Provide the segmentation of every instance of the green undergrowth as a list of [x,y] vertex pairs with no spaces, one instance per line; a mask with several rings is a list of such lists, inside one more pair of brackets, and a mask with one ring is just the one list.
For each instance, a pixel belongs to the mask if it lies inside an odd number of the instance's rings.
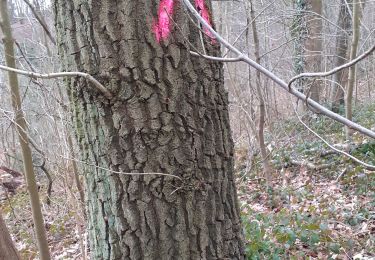
[[326,221],[309,213],[288,211],[288,209],[284,209],[276,213],[270,214],[258,213],[254,211],[247,212],[253,216],[250,220],[245,214],[243,221],[246,239],[249,241],[246,248],[248,259],[297,259],[312,256],[317,256],[319,251],[331,256],[340,252],[341,245],[331,238],[332,233]]
[[[295,118],[271,127],[274,133],[278,133],[277,141],[271,139],[272,134],[268,134],[268,147],[271,153],[270,159],[273,169],[272,182],[268,188],[261,172],[261,159],[258,155],[253,158],[251,168],[246,163],[247,149],[237,149],[236,163],[242,220],[247,243],[246,250],[248,259],[375,259],[375,172],[338,153],[333,153],[325,143],[310,132]],[[369,164],[375,164],[375,140],[356,133],[353,137],[353,141],[349,146],[345,143],[343,127],[339,124],[321,116],[310,115],[302,117],[305,123],[331,144],[338,144],[350,154]],[[375,128],[375,103],[367,106],[357,107],[354,113],[353,120],[368,128]]]

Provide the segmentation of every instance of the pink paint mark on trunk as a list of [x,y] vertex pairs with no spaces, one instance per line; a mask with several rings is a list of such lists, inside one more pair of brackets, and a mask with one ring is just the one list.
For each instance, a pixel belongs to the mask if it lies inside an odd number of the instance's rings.
[[174,0],[161,0],[158,11],[158,19],[153,21],[153,30],[155,34],[157,42],[158,41],[159,42],[162,40],[166,39],[169,35],[171,31],[171,18],[173,14],[174,2]]
[[[210,16],[207,8],[204,1],[206,0],[195,0],[195,6],[197,10],[204,20],[212,27],[212,24],[210,20]],[[209,30],[208,30],[205,26],[203,30],[206,35],[211,38],[212,43],[214,43],[216,42],[215,38]]]

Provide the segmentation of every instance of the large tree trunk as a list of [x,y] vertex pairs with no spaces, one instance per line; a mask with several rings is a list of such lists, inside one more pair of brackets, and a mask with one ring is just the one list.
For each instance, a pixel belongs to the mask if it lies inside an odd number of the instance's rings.
[[[92,166],[86,173],[88,224],[92,258],[100,259],[244,259],[242,233],[233,172],[233,145],[229,126],[227,94],[223,85],[222,65],[190,55],[187,39],[203,52],[197,28],[192,24],[179,1],[174,1],[173,19],[179,26],[172,25],[171,35],[158,43],[152,29],[159,9],[157,1],[141,0],[110,1],[55,0],[56,24],[60,53],[66,70],[77,70],[91,73],[114,94],[114,99],[108,100],[95,91],[84,79],[71,79],[67,82],[76,133],[83,160]],[[220,47],[209,36],[203,35],[207,54],[217,55]],[[128,173],[160,172],[178,176],[182,179],[155,175],[126,175],[112,171]]]

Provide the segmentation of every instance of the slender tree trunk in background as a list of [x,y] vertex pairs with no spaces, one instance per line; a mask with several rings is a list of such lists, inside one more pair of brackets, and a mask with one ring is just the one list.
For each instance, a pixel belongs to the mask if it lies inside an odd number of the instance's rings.
[[[353,27],[353,36],[351,46],[350,56],[350,60],[356,59],[357,55],[357,51],[360,34],[360,20],[361,16],[360,11],[361,13],[360,0],[353,0],[353,15],[352,19]],[[345,101],[346,109],[346,115],[347,119],[352,120],[352,106],[353,92],[355,83],[356,75],[356,65],[354,65],[349,68],[348,87],[346,93]],[[349,127],[345,127],[346,137],[347,140],[350,140],[353,132]]]
[[[351,17],[346,3],[351,4],[353,0],[341,0],[341,3],[339,12],[338,23],[337,21],[338,29],[336,39],[336,45],[335,56],[334,67],[338,67],[342,65],[347,61],[347,57],[349,45],[349,38],[351,26]],[[338,112],[340,108],[344,103],[344,90],[346,86],[347,82],[347,70],[343,70],[334,74],[333,79],[333,84],[332,84],[330,97],[332,110],[335,112]]]
[[8,230],[4,221],[2,217],[2,213],[0,210],[0,260],[18,260],[22,259],[20,258],[16,248],[14,245]]
[[[295,0],[296,13],[291,30],[292,37],[294,37],[295,47],[294,69],[296,74],[307,72],[320,72],[322,69],[322,53],[323,49],[322,42],[322,33],[323,25],[321,16],[322,14],[322,0]],[[306,93],[307,96],[318,102],[320,101],[321,83],[317,80],[300,79],[297,83],[300,90]]]
[[76,156],[75,155],[72,137],[71,136],[69,132],[67,130],[67,141],[69,149],[70,154],[73,159],[74,160],[71,160],[72,167],[75,184],[79,193],[81,206],[82,204],[83,206],[82,211],[85,216],[85,210],[84,206],[85,200],[84,189],[82,186],[79,174],[79,171],[77,163],[75,160]]
[[[76,135],[80,147],[82,159],[92,165],[85,174],[88,215],[88,228],[92,259],[244,259],[242,234],[233,169],[233,148],[228,113],[228,98],[223,83],[223,72],[221,64],[191,56],[186,38],[202,51],[198,30],[185,13],[179,1],[161,1],[161,3],[175,3],[172,16],[178,27],[171,23],[172,29],[168,38],[162,38],[159,44],[155,37],[156,33],[165,34],[166,30],[155,30],[158,11],[166,12],[166,7],[159,8],[156,1],[143,0],[133,1],[114,1],[54,0],[59,50],[65,70],[76,70],[91,73],[114,94],[113,100],[108,100],[95,91],[84,79],[68,79],[67,83]],[[155,175],[127,175],[112,172],[105,169],[124,172],[160,172],[179,176],[182,181],[175,178]],[[219,45],[204,34],[205,49],[209,55],[219,55]]]
[[[306,14],[305,16],[306,10],[306,4],[307,6],[306,0],[294,0],[293,2],[294,8],[296,13],[295,13],[291,27],[291,35],[293,39],[294,47],[294,51],[293,58],[294,56],[293,66],[294,72],[296,75],[304,72],[305,63],[304,56],[304,41],[306,37],[307,33]],[[303,92],[304,91],[305,79],[298,79],[295,84],[297,89]]]
[[[250,120],[253,121],[255,120],[254,101],[253,89],[252,81],[251,68],[252,67],[248,66],[247,71],[248,76],[247,80],[247,84],[249,100],[249,106]],[[251,20],[250,15],[247,15],[246,26],[247,24],[245,35],[247,50],[247,54],[250,58],[251,56],[251,46],[250,42],[251,24]],[[248,8],[247,1],[245,4],[245,8],[249,9]],[[255,131],[252,135],[256,135]]]
[[[23,113],[21,100],[19,90],[18,78],[16,73],[12,72],[8,72],[8,81],[11,97],[11,101],[15,116],[15,122],[23,157],[24,170],[28,189],[30,195],[30,199],[34,225],[40,259],[45,260],[50,259],[48,243],[46,236],[46,232],[42,213],[37,185],[36,183],[31,150],[29,144],[30,143],[28,133],[26,121]],[[10,21],[8,15],[7,0],[0,0],[0,26],[4,35],[3,41],[6,65],[13,68],[16,68],[15,54],[14,49],[14,42],[11,29]]]
[[[271,170],[268,158],[267,148],[266,147],[264,134],[265,120],[265,104],[264,97],[262,89],[261,80],[261,75],[259,70],[257,70],[256,73],[257,80],[256,85],[257,94],[259,99],[259,113],[257,133],[258,139],[262,160],[263,171],[267,182],[267,186],[270,187],[272,180]],[[252,23],[252,28],[254,44],[254,53],[257,64],[261,64],[260,55],[260,47],[258,34],[256,24],[255,14],[252,1],[250,0],[250,16]]]
[[[305,67],[306,72],[318,72],[322,71],[322,54],[323,50],[322,39],[322,34],[323,24],[321,16],[322,16],[322,0],[307,0],[307,9],[309,17],[307,21],[308,34],[305,43],[305,55],[306,53],[305,62],[306,66]],[[308,82],[312,84],[309,88],[309,96],[314,100],[318,102],[320,101],[321,85],[321,81],[315,80],[311,82]]]

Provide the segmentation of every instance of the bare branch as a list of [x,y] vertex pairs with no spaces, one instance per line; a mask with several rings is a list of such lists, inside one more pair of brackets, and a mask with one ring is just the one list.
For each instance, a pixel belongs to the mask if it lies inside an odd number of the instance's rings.
[[360,164],[366,168],[366,169],[374,171],[375,170],[375,166],[370,164],[368,164],[362,161],[346,152],[338,149],[334,147],[334,146],[330,144],[323,138],[303,122],[296,110],[295,106],[294,108],[294,111],[299,121],[312,133],[321,140],[329,147],[333,150],[346,156],[350,158],[359,164]]
[[216,57],[203,54],[198,53],[193,51],[190,51],[190,54],[194,55],[192,56],[202,57],[209,60],[220,62],[237,62],[242,60],[239,58],[228,58]]
[[17,69],[1,65],[0,64],[0,69],[2,70],[14,72],[18,74],[24,75],[29,77],[32,78],[42,78],[47,79],[63,77],[82,77],[93,83],[96,88],[100,91],[109,99],[110,99],[114,96],[105,87],[92,76],[89,74],[81,72],[66,72],[50,73],[44,74],[27,71]]
[[294,77],[290,80],[288,84],[288,88],[291,88],[293,82],[303,77],[324,77],[335,74],[336,73],[346,68],[348,68],[354,65],[365,58],[372,53],[375,49],[375,45],[373,46],[361,55],[349,62],[342,65],[331,70],[326,72],[306,73],[302,73]]
[[315,170],[316,171],[326,169],[331,167],[336,164],[333,163],[327,164],[325,164],[317,165],[307,161],[302,160],[302,161],[295,160],[291,160],[290,163],[294,165],[305,167],[306,167],[311,170]]
[[165,176],[174,178],[178,179],[182,181],[183,179],[180,177],[176,175],[166,173],[154,172],[129,172],[115,171],[108,168],[102,167],[96,164],[95,164],[81,160],[76,159],[74,158],[70,158],[59,154],[55,154],[58,156],[67,160],[75,161],[76,162],[90,166],[94,167],[98,169],[106,171],[109,173],[125,175],[134,175],[132,176],[141,175],[148,175]]
[[293,87],[289,88],[287,83],[273,73],[262,66],[258,64],[227,41],[210,26],[200,15],[197,11],[192,5],[189,0],[181,0],[186,6],[189,10],[202,24],[206,28],[215,36],[218,42],[219,42],[227,48],[237,54],[239,59],[244,62],[256,69],[279,85],[279,86],[293,95],[299,99],[304,100],[308,104],[308,108],[314,112],[318,112],[355,130],[365,135],[375,139],[375,132],[347,119],[344,117],[331,111],[320,104],[309,98],[305,95]]

